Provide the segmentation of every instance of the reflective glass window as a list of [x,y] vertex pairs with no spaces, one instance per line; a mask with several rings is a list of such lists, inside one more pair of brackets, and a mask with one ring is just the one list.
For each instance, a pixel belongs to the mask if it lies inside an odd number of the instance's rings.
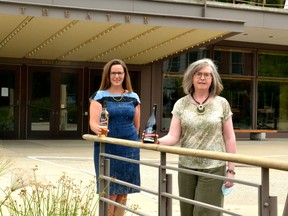
[[252,111],[251,113],[252,107],[252,90],[251,92],[252,81],[250,80],[240,80],[226,79],[222,79],[223,83],[224,89],[221,95],[222,96],[227,99],[230,105],[230,106],[233,113],[232,119],[233,117],[233,122],[234,128],[243,129],[247,128],[251,128],[252,122]]
[[235,75],[252,75],[253,73],[253,55],[252,51],[237,50],[233,50],[219,49],[219,48],[214,51],[214,60],[218,67],[218,70],[220,74]]
[[14,129],[14,123],[15,119],[14,115],[15,115],[14,111],[15,105],[15,101],[14,97],[15,91],[15,72],[13,71],[5,70],[1,70],[0,73],[0,90],[1,88],[0,95],[0,131],[13,131]]
[[260,52],[258,56],[259,62],[258,68],[258,72],[259,76],[272,77],[284,77],[288,78],[288,53],[284,54],[263,52]]
[[[256,60],[254,57],[256,53],[252,50],[242,49],[244,50],[219,47],[216,47],[213,53],[214,59],[223,82],[224,89],[221,95],[227,99],[231,107],[233,114],[233,120],[234,128],[239,128],[246,129],[252,128],[253,118],[258,128],[284,130],[288,130],[288,53],[279,53],[264,51],[258,51]],[[199,50],[182,55],[166,61],[163,70],[163,110],[162,129],[166,130],[169,128],[171,117],[171,111],[175,102],[184,95],[181,84],[184,71],[190,63],[201,58],[210,56],[208,50]],[[257,111],[257,116],[253,115],[253,110]],[[257,102],[252,100],[257,96]]]
[[257,124],[257,128],[270,129],[284,130],[288,130],[288,81],[280,80],[282,81],[276,80],[275,81],[269,80],[260,80],[258,84],[258,89]]

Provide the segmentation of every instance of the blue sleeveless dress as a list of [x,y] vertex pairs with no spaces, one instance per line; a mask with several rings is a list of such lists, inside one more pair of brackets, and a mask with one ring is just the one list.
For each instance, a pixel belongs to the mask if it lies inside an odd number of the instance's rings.
[[[109,113],[109,122],[108,126],[109,132],[108,137],[110,137],[138,141],[139,137],[136,129],[134,125],[135,107],[140,104],[140,100],[137,94],[133,92],[131,93],[125,93],[121,100],[121,95],[116,95],[112,94],[105,90],[101,90],[97,91],[96,95],[91,98],[97,101],[103,105],[105,101],[107,109]],[[113,159],[110,159],[110,176],[120,180],[134,184],[140,186],[140,175],[139,164],[135,164],[121,161]],[[132,159],[139,160],[140,158],[140,151],[138,148],[134,148],[123,146],[111,144],[105,144],[105,152],[111,154]],[[111,182],[109,191],[110,195],[115,194],[122,194],[135,193],[140,191],[121,185]],[[94,145],[94,162],[96,174],[97,187],[97,191],[99,194],[99,186],[98,182],[99,176],[99,143],[95,142]]]

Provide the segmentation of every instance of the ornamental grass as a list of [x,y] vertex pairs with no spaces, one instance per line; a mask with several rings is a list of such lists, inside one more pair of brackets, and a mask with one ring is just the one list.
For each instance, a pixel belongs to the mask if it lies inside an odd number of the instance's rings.
[[12,163],[0,155],[0,175],[2,176],[11,170],[11,178],[10,185],[5,188],[6,189],[1,188],[2,192],[0,200],[0,215],[3,216],[57,216],[95,216],[97,210],[99,198],[95,190],[95,180],[89,181],[87,185],[84,185],[82,181],[77,181],[69,176],[65,173],[60,177],[58,181],[54,183],[50,182],[46,183],[44,181],[37,178],[37,173],[38,167],[31,169],[15,169],[9,170]]
[[[3,175],[8,173],[11,178],[7,186],[3,189],[3,185],[0,185],[0,216],[79,216],[96,216],[100,200],[98,196],[104,196],[104,192],[99,194],[96,193],[96,183],[94,178],[85,184],[80,180],[76,180],[70,177],[64,172],[55,183],[48,182],[44,179],[41,179],[37,174],[38,167],[37,166],[31,169],[24,169],[20,168],[10,169],[12,165],[12,162],[4,157],[0,150],[0,177],[7,177]],[[137,205],[130,205],[132,210],[137,211],[140,207]]]

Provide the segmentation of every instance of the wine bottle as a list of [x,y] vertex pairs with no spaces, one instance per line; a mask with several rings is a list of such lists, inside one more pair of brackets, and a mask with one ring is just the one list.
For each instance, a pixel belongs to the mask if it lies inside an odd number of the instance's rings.
[[100,117],[100,123],[99,125],[101,129],[101,132],[100,137],[106,137],[108,134],[108,126],[109,118],[109,114],[106,107],[106,103],[104,103],[102,107],[102,109]]
[[156,118],[157,104],[155,104],[154,103],[152,112],[147,122],[145,129],[143,141],[145,143],[154,143],[155,141],[156,135],[156,131],[157,127]]

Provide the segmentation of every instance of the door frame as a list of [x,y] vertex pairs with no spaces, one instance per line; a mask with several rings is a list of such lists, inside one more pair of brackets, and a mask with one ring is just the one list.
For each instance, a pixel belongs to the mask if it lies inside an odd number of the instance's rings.
[[13,106],[13,130],[0,131],[0,138],[3,139],[12,139],[19,138],[20,136],[19,130],[20,120],[20,106],[21,102],[20,98],[21,98],[20,84],[21,70],[19,66],[17,65],[0,65],[0,74],[2,69],[2,71],[10,71],[15,74],[14,81],[14,98],[12,108]]
[[[82,129],[83,113],[83,93],[83,72],[84,72],[82,68],[74,68],[52,67],[47,67],[27,66],[27,98],[26,102],[27,106],[26,136],[26,139],[43,139],[47,138],[52,139],[81,139]],[[51,103],[49,108],[51,113],[50,114],[50,129],[47,131],[31,131],[32,118],[29,107],[30,107],[30,99],[32,95],[32,78],[33,74],[38,72],[49,73],[51,77],[50,80],[50,93]],[[59,129],[60,115],[61,108],[60,101],[60,96],[61,74],[64,73],[74,73],[78,74],[78,81],[77,108],[77,130],[69,131],[62,131]]]

